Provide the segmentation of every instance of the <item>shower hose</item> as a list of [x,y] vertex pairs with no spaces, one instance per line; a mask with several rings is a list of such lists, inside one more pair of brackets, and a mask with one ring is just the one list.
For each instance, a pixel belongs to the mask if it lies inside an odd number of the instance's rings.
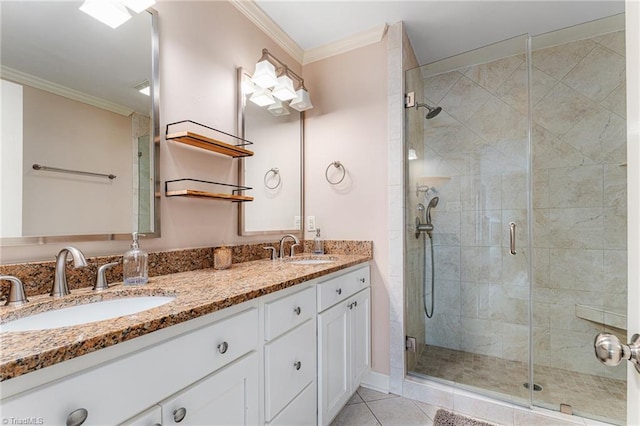
[[[424,277],[423,284],[423,301],[424,311],[427,317],[427,318],[431,319],[433,315],[434,311],[434,298],[435,300],[434,285],[435,272],[434,263],[434,253],[433,240],[430,232],[424,236],[423,245],[423,279]],[[426,244],[427,237],[429,241],[431,257],[431,293],[430,312],[427,308],[426,293],[426,267],[427,263],[426,258]]]

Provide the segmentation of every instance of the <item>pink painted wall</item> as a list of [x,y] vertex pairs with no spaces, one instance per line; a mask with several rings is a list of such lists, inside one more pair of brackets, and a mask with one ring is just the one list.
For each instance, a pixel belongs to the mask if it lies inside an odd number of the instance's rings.
[[[321,228],[323,237],[329,239],[374,240],[374,260],[371,271],[372,289],[372,369],[378,373],[389,374],[389,346],[388,241],[387,118],[387,42],[385,38],[382,42],[303,66],[303,76],[316,108],[306,112],[305,129],[306,138],[305,153],[305,213],[316,217],[317,227]],[[347,175],[344,182],[334,186],[329,184],[325,177],[326,166],[337,160],[344,165]],[[334,181],[338,179],[337,170],[332,166],[328,175]],[[313,233],[307,233],[307,238],[313,238]]]

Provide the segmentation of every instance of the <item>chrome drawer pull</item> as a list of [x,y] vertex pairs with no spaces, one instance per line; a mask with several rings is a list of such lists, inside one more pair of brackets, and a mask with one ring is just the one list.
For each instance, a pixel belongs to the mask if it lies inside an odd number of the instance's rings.
[[294,366],[296,370],[300,370],[301,368],[301,363],[302,362],[298,361],[294,363]]
[[177,409],[173,412],[174,422],[178,423],[182,421],[186,416],[187,412],[186,408],[182,407]]
[[86,420],[88,416],[88,411],[82,407],[71,412],[68,416],[66,420],[66,426],[79,426],[83,424]]
[[294,311],[296,315],[300,315],[301,313],[301,309],[299,306],[295,308]]
[[339,289],[336,289],[336,293],[339,295],[341,295],[342,291],[341,288],[337,288]]
[[228,348],[228,343],[225,341],[223,342],[217,346],[219,353],[223,354],[227,352]]
[[364,278],[360,278],[359,280],[361,283],[365,283],[366,279],[363,277]]

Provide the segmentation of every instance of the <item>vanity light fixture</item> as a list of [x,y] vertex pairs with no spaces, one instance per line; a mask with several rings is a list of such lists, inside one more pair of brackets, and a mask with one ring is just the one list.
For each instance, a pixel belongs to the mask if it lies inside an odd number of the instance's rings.
[[241,82],[241,88],[242,94],[247,95],[254,93],[257,89],[255,84],[252,81],[250,77],[244,74],[243,74]]
[[150,84],[148,80],[144,80],[143,82],[133,87],[141,93],[147,96],[150,96]]
[[79,9],[85,13],[114,29],[118,27],[131,18],[131,16],[127,9],[127,7],[136,13],[140,13],[155,4],[155,0],[85,0]]
[[408,151],[408,160],[414,160],[418,159],[417,153],[415,149],[412,146]]
[[287,107],[283,105],[282,101],[279,100],[275,100],[273,104],[268,107],[268,111],[275,116],[281,116],[290,115],[290,113]]
[[[275,57],[265,48],[262,51],[262,55],[256,66],[255,71],[251,79],[252,83],[263,88],[259,95],[255,91],[249,100],[261,106],[270,105],[269,109],[274,115],[276,110],[282,112],[275,115],[284,115],[289,114],[288,109],[282,104],[283,111],[276,103],[274,97],[280,101],[291,101],[288,106],[301,112],[313,108],[309,94],[304,85],[304,79],[289,69],[287,65]],[[245,91],[245,84],[243,80],[242,85],[242,90],[245,95],[253,92]],[[270,102],[266,103],[265,97],[270,98]],[[294,86],[294,79],[296,80],[298,86]]]

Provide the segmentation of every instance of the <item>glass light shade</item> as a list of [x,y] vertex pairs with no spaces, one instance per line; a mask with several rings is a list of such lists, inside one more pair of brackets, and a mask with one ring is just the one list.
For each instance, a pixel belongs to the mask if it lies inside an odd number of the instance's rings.
[[253,93],[257,90],[255,85],[247,75],[243,75],[241,82],[241,90],[244,95],[248,95]]
[[274,65],[267,60],[264,60],[257,63],[256,66],[255,71],[251,79],[254,83],[260,87],[265,88],[270,88],[276,86],[278,82],[276,74]]
[[295,93],[297,94],[296,98],[291,101],[289,106],[301,112],[314,108],[310,100],[310,96],[306,90],[301,88]]
[[110,0],[87,0],[80,6],[80,10],[112,28],[116,28],[131,18],[131,16],[125,7],[121,3]]
[[137,13],[139,13],[147,9],[155,4],[157,2],[154,0],[121,0],[127,7]]
[[297,94],[294,88],[292,79],[285,75],[283,75],[277,79],[278,83],[272,91],[273,96],[274,96],[282,101],[290,100],[296,98]]
[[268,111],[275,116],[281,116],[290,115],[290,113],[288,109],[284,106],[280,100],[276,100],[273,104],[268,107]]
[[414,160],[418,159],[418,157],[415,149],[414,148],[410,148],[408,151],[408,160]]
[[276,102],[268,89],[262,89],[254,92],[249,100],[259,106],[265,106],[274,104]]

